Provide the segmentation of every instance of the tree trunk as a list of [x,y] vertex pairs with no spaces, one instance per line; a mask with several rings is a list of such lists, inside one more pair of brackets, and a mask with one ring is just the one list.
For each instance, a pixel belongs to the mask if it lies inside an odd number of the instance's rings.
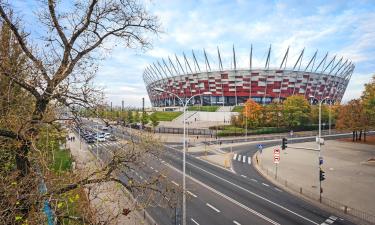
[[353,131],[352,141],[354,142],[355,140],[355,131]]
[[362,130],[360,130],[359,139],[359,141],[361,141],[362,135]]
[[20,172],[20,176],[23,177],[25,177],[30,171],[30,163],[28,159],[28,155],[30,148],[30,144],[28,143],[24,143],[23,145],[16,150],[16,154],[15,159],[17,168]]
[[365,129],[363,134],[364,138],[364,142],[366,142],[366,131]]

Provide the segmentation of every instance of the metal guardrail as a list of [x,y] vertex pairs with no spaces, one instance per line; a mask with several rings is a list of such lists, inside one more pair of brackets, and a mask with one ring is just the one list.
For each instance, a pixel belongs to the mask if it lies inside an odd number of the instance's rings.
[[[326,197],[322,196],[321,201],[320,203],[340,211],[345,214],[352,216],[364,221],[371,223],[375,223],[375,215],[373,215],[367,212],[365,212],[361,210],[353,208],[346,204],[335,201]],[[312,200],[318,201],[319,203],[319,194],[306,190],[299,186],[292,183],[289,183],[288,180],[283,178],[278,175],[276,177],[276,174],[272,171],[266,168],[264,168],[262,164],[258,164],[263,171],[269,176],[273,178],[278,183],[283,186]]]

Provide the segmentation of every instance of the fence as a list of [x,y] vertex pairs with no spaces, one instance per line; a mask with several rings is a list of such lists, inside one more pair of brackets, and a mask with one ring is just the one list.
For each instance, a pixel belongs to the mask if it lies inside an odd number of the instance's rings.
[[[190,128],[188,129],[186,129],[187,134],[192,135],[209,135],[213,137],[215,136],[216,132],[208,129],[204,129]],[[157,127],[156,129],[155,127],[155,132],[160,133],[164,133],[179,134],[183,134],[183,128],[162,127]]]
[[[349,207],[349,206],[322,196],[321,199],[321,203],[325,205],[338,210],[348,215],[353,216],[367,222],[374,223],[375,223],[375,215],[370,214],[366,212],[353,208]],[[260,164],[260,168],[269,176],[273,178],[275,180],[281,185],[293,191],[310,199],[318,201],[320,200],[319,194],[306,190],[299,186],[295,184],[289,183],[288,180],[283,178],[278,175],[276,177],[276,175],[273,171],[266,168],[264,168],[262,164]]]

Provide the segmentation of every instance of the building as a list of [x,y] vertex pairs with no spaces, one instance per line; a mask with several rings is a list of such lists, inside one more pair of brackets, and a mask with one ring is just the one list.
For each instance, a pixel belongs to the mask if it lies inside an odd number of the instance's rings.
[[205,50],[203,51],[204,59],[204,64],[198,62],[193,50],[192,56],[189,60],[184,53],[182,58],[175,56],[173,61],[170,57],[154,63],[145,68],[143,78],[153,107],[177,106],[182,104],[176,95],[183,101],[193,97],[189,104],[196,105],[220,105],[227,106],[242,105],[249,97],[261,104],[267,104],[274,101],[282,101],[290,95],[302,95],[309,99],[319,100],[328,97],[331,102],[340,102],[345,92],[355,66],[351,61],[336,56],[329,58],[327,53],[318,59],[318,50],[314,53],[312,57],[307,60],[303,60],[305,50],[301,51],[297,60],[288,66],[289,47],[286,51],[282,60],[278,66],[270,66],[271,45],[268,50],[264,67],[253,67],[252,63],[253,57],[253,48],[250,49],[248,68],[237,68],[236,55],[234,47],[230,70],[223,67],[219,49],[217,49],[218,68],[212,68]]

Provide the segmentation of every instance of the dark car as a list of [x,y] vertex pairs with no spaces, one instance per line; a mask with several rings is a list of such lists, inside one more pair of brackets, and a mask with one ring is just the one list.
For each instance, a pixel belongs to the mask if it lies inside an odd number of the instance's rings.
[[95,143],[96,142],[94,138],[89,138],[84,140],[86,140],[86,143],[90,144],[91,143]]

